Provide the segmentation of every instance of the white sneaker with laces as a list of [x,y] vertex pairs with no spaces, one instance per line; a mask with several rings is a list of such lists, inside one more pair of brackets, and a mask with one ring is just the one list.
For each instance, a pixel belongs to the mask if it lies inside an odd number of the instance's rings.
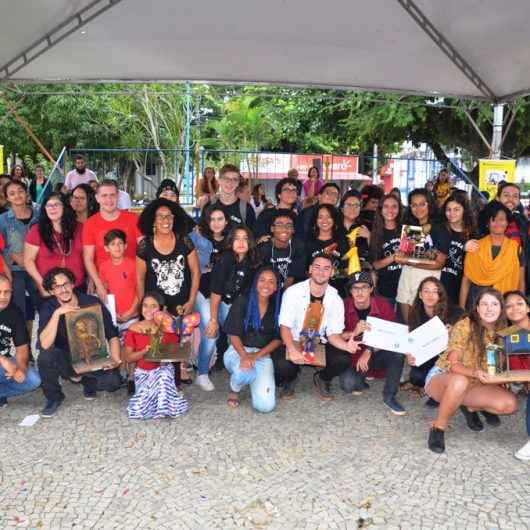
[[215,388],[213,384],[209,378],[208,374],[201,374],[196,377],[195,382],[202,390],[207,391],[209,392],[214,390]]
[[530,440],[528,440],[528,441],[520,450],[516,452],[514,456],[518,459],[524,461],[529,461],[530,459]]

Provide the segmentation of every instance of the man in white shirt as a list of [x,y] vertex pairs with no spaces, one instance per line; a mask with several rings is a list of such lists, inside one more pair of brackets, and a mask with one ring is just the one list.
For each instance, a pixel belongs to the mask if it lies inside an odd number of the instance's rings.
[[95,173],[86,167],[86,162],[84,156],[79,154],[74,157],[74,163],[75,169],[71,170],[67,175],[65,181],[65,186],[71,191],[78,185],[83,183],[88,184],[92,180],[97,180]]
[[273,356],[277,385],[283,385],[283,397],[288,399],[294,397],[294,388],[301,364],[304,364],[304,358],[298,344],[304,323],[305,313],[310,303],[322,303],[323,311],[319,331],[320,341],[325,344],[326,354],[326,367],[315,374],[314,381],[322,400],[333,400],[330,386],[333,378],[339,376],[351,366],[351,355],[357,351],[358,343],[351,337],[349,341],[342,338],[344,327],[344,304],[336,289],[329,285],[329,281],[333,274],[333,258],[322,252],[314,257],[309,269],[309,279],[288,288],[284,294],[279,318],[280,332],[290,360],[278,355]]

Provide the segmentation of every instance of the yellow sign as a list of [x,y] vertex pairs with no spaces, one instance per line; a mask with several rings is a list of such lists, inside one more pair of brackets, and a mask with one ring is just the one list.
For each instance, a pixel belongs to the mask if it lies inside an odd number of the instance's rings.
[[502,181],[511,182],[515,182],[515,176],[516,160],[502,160],[480,159],[479,162],[479,187],[480,191],[487,191],[491,200],[496,196],[498,183]]
[[3,145],[0,145],[0,174],[3,174],[4,172],[4,162],[3,149]]

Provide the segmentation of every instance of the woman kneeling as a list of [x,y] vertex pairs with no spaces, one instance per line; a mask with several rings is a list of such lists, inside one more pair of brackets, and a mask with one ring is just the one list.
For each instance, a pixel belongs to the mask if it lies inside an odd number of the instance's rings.
[[444,434],[450,419],[461,405],[472,411],[484,411],[491,414],[512,414],[517,408],[517,401],[515,395],[501,387],[493,384],[488,384],[488,375],[486,371],[485,347],[496,340],[496,332],[506,326],[503,308],[503,300],[500,292],[491,288],[484,288],[478,293],[469,317],[463,319],[452,328],[447,349],[427,375],[425,389],[428,395],[440,403],[438,415],[431,427],[428,445],[433,452],[441,453],[445,451]]
[[228,399],[228,405],[235,408],[239,405],[239,393],[244,386],[250,385],[250,389],[253,408],[260,412],[271,412],[275,406],[275,386],[273,365],[270,354],[282,346],[279,334],[278,319],[281,295],[276,274],[270,267],[262,267],[257,273],[248,297],[240,295],[233,303],[223,329],[229,337],[231,345],[224,355],[224,364],[230,375],[230,391]]
[[[176,417],[188,411],[188,403],[180,391],[176,389],[174,366],[170,363],[157,363],[144,360],[145,354],[149,351],[151,337],[159,329],[154,320],[154,314],[163,308],[165,302],[161,294],[154,292],[148,292],[143,298],[141,305],[141,313],[142,319],[130,326],[125,336],[124,360],[131,363],[137,362],[134,373],[135,393],[129,401],[128,412],[130,419],[156,419],[166,417]],[[161,343],[166,344],[176,343],[178,339],[177,335],[163,332]]]

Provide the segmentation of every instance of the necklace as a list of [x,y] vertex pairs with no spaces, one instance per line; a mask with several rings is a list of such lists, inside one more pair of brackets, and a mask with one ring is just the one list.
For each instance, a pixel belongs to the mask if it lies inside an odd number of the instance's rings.
[[61,256],[61,266],[64,268],[66,265],[66,257],[71,254],[71,245],[67,245],[69,249],[66,251],[62,234],[58,234],[54,229],[53,231],[53,239],[55,243],[59,253]]

